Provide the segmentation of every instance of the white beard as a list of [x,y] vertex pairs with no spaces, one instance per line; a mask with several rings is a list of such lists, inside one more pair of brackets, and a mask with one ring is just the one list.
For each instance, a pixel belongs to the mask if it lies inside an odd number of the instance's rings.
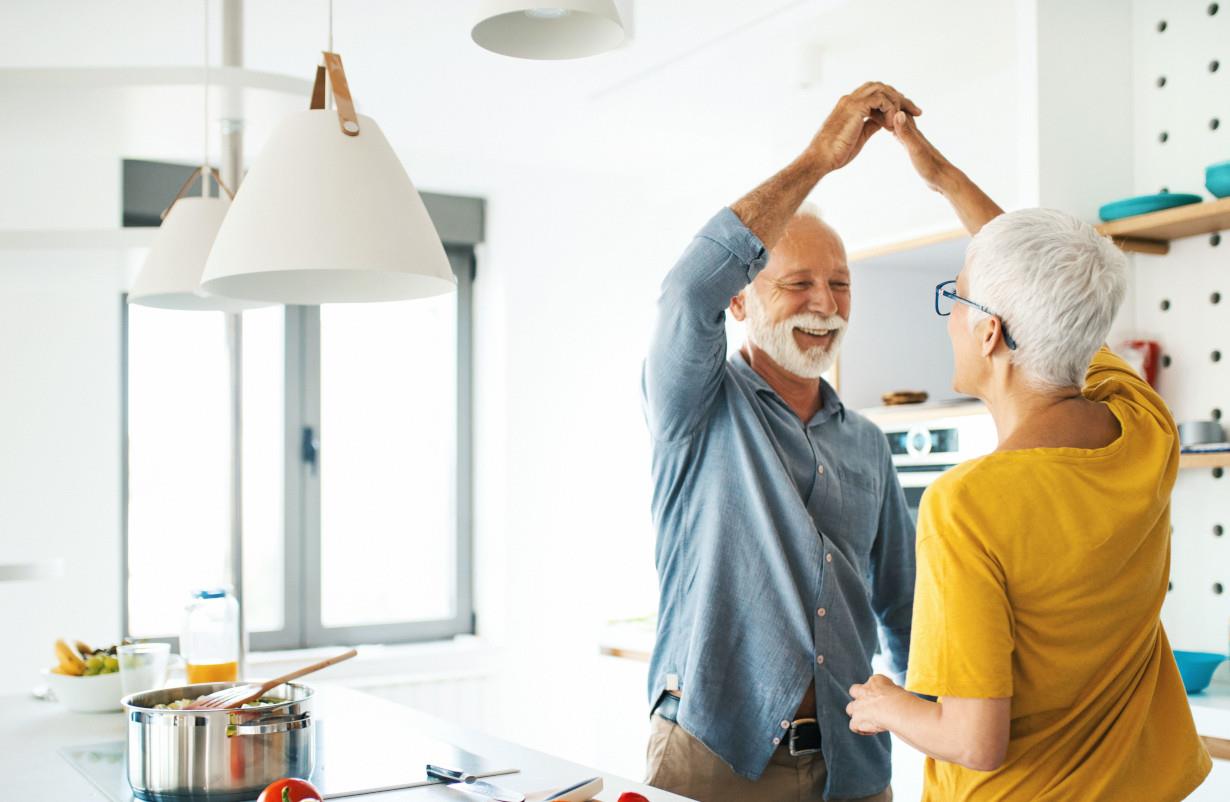
[[[825,316],[813,313],[800,313],[777,323],[772,323],[753,286],[749,285],[745,292],[745,304],[748,341],[764,352],[780,366],[791,373],[804,378],[817,379],[831,368],[835,361],[846,330],[846,321],[837,315]],[[793,332],[796,327],[833,330],[832,341],[829,347],[818,346],[803,350],[796,341]]]

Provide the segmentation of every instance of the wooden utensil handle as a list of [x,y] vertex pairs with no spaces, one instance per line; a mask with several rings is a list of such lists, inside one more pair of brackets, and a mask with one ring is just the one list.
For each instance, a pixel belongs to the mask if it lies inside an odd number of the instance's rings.
[[345,652],[299,669],[270,680],[262,685],[260,693],[263,694],[275,687],[303,676],[352,658],[357,655],[357,650],[352,648]]

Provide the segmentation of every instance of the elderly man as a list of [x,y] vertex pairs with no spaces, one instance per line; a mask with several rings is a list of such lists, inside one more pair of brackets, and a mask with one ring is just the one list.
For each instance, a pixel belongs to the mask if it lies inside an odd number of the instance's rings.
[[[826,174],[847,165],[879,128],[890,126],[898,109],[915,116],[920,110],[889,86],[869,83],[841,100],[801,157],[707,223],[663,282],[656,328],[643,379],[647,421],[653,438],[654,513],[661,592],[658,633],[649,679],[653,731],[648,750],[649,784],[707,802],[797,799],[891,799],[888,737],[861,739],[848,729],[847,688],[868,676],[881,624],[896,672],[903,672],[908,652],[914,577],[913,528],[882,432],[843,404],[821,375],[833,363],[849,317],[851,287],[843,245],[834,231],[813,215],[796,213],[806,196]],[[747,344],[727,360],[725,309],[747,324]]]

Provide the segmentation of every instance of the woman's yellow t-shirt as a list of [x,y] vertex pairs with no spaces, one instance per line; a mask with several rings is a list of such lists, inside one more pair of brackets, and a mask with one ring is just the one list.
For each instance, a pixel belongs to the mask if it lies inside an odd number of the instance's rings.
[[1170,497],[1179,464],[1175,422],[1159,395],[1105,347],[1093,359],[1082,394],[1108,405],[1121,424],[1122,435],[1104,449],[1038,448],[994,453],[951,469],[930,487],[922,500],[917,531],[917,579],[907,688],[926,695],[977,698],[1011,697],[1011,728],[1007,759],[1000,769],[983,773],[941,761],[927,760],[924,801],[1062,800],[1163,802],[1185,798],[1207,775],[1212,763],[1195,729],[1187,699],[1159,615],[1167,589],[1170,557]]

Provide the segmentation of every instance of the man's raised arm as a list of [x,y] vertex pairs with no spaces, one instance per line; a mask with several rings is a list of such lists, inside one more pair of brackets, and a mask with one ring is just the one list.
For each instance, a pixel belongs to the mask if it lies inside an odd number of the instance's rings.
[[871,82],[842,98],[804,152],[789,165],[708,221],[664,280],[658,304],[658,317],[643,376],[646,413],[652,435],[660,441],[681,440],[691,436],[706,418],[720,385],[726,351],[724,313],[731,300],[755,278],[801,203],[824,175],[848,164],[877,130],[890,126],[898,109],[914,116],[922,111],[892,87]]

